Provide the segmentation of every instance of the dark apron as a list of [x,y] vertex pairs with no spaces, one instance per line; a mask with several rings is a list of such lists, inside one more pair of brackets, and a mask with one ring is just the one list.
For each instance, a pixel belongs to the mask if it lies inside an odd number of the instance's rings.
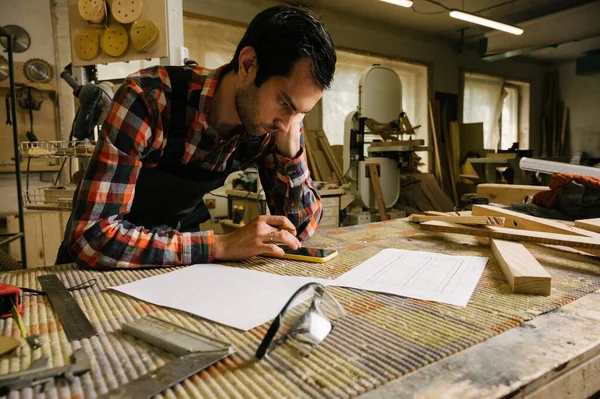
[[[168,129],[167,142],[158,164],[154,168],[142,167],[136,181],[134,199],[129,213],[123,218],[136,226],[142,226],[148,229],[157,228],[164,230],[173,229],[182,232],[200,231],[200,224],[210,219],[210,215],[203,198],[206,193],[222,186],[229,174],[241,168],[243,159],[256,158],[263,139],[257,137],[240,143],[227,162],[226,171],[211,171],[191,162],[185,165],[181,163],[185,150],[185,140],[188,128],[186,121],[186,110],[188,106],[188,85],[191,80],[192,70],[184,67],[165,67],[171,80],[171,121]],[[69,263],[74,261],[66,248],[66,238],[59,250],[56,264]]]

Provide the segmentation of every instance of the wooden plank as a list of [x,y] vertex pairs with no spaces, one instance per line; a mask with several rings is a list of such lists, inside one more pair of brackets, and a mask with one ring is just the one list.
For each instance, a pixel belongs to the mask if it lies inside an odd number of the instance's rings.
[[458,234],[494,238],[512,241],[517,241],[528,242],[552,245],[559,245],[576,248],[582,248],[600,250],[600,239],[578,236],[532,231],[526,231],[494,226],[478,227],[461,225],[454,223],[435,221],[420,223],[420,230]]
[[429,108],[429,113],[432,133],[433,139],[434,148],[435,164],[434,163],[435,171],[435,176],[437,180],[438,184],[442,185],[442,173],[441,168],[440,153],[438,139],[436,131],[435,118],[433,107],[433,100],[430,100],[428,104]]
[[337,162],[326,134],[322,131],[317,131],[316,134],[321,146],[321,148],[324,153],[332,171],[336,176],[340,181],[343,174],[341,166]]
[[313,156],[321,177],[321,180],[329,182],[335,181],[333,177],[325,156],[322,151],[313,150]]
[[479,184],[477,187],[477,194],[480,196],[489,198],[491,202],[497,203],[505,205],[509,205],[514,202],[521,203],[524,201],[527,196],[533,196],[538,193],[551,190],[548,186],[516,185],[502,184]]
[[572,227],[556,221],[537,217],[509,210],[488,205],[472,205],[472,216],[488,216],[505,217],[505,222],[504,227],[514,229],[529,230],[552,233],[589,237],[600,239],[600,234],[581,229],[576,227]]
[[388,220],[387,211],[385,205],[377,168],[380,165],[376,163],[367,163],[366,165],[369,169],[370,174],[370,178],[376,198],[378,205],[378,210],[381,220],[384,221]]
[[457,217],[457,215],[453,213],[449,213],[436,211],[426,211],[425,210],[424,215],[431,216],[450,216]]
[[459,216],[445,215],[441,216],[437,215],[433,216],[423,215],[418,215],[414,214],[409,216],[409,222],[419,223],[426,222],[434,220],[443,221],[466,225],[504,225],[504,218],[500,217],[476,216]]
[[489,153],[484,157],[488,158],[497,159],[514,159],[518,156],[517,155],[516,153]]
[[422,173],[420,174],[411,174],[416,178],[421,181],[420,188],[428,187],[426,189],[435,199],[435,201],[440,205],[434,210],[443,211],[454,211],[454,205],[449,197],[439,184],[438,185],[433,175],[426,173]]
[[319,174],[318,168],[314,159],[314,155],[312,151],[312,145],[309,140],[307,136],[307,132],[305,132],[304,135],[305,148],[307,153],[307,157],[309,164],[309,169],[312,173],[313,175],[313,179],[320,181],[321,179],[320,172]]
[[[505,222],[504,227],[514,229],[518,229],[570,235],[595,238],[600,240],[600,234],[599,234],[575,227],[568,226],[562,223],[552,220],[540,218],[505,209],[495,207],[487,205],[474,205],[471,213],[475,216],[488,216],[505,217]],[[600,256],[600,251],[592,249],[578,248],[577,249],[595,256]]]
[[390,147],[390,146],[394,147],[399,146],[424,146],[426,142],[422,139],[416,139],[414,140],[407,140],[399,141],[401,140],[393,141],[378,141],[372,142],[369,144],[373,147]]
[[495,239],[491,239],[490,244],[492,252],[497,262],[504,274],[512,290],[516,293],[545,295],[546,296],[551,295],[551,277],[543,267],[521,243]]
[[593,232],[600,233],[600,218],[595,218],[593,219],[587,219],[575,220],[575,226],[579,228],[587,230]]
[[40,214],[43,243],[44,265],[54,265],[55,263],[58,250],[62,241],[60,217],[58,211],[53,212],[44,212]]

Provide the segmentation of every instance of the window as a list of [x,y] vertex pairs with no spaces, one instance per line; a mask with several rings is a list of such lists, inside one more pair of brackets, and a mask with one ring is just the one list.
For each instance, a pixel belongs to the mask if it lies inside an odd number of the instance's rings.
[[397,72],[402,82],[403,96],[403,109],[407,114],[413,126],[422,125],[416,132],[416,138],[424,139],[427,146],[428,138],[428,120],[427,109],[428,85],[427,66],[407,63],[374,56],[362,55],[342,50],[337,50],[337,61],[335,74],[331,89],[324,94],[323,101],[323,128],[331,144],[344,144],[344,125],[346,117],[349,113],[356,111],[358,104],[360,74],[375,63],[390,68]]
[[198,65],[213,69],[230,62],[234,54],[238,44],[245,32],[246,28],[240,26],[214,21],[188,17],[184,17],[184,45],[188,50],[190,59],[196,61]]
[[506,149],[512,147],[514,143],[519,142],[519,149],[529,149],[529,124],[530,84],[523,82],[506,80],[500,77],[473,73],[465,73],[463,93],[463,123],[477,123],[482,122],[484,126],[484,148],[491,150]]

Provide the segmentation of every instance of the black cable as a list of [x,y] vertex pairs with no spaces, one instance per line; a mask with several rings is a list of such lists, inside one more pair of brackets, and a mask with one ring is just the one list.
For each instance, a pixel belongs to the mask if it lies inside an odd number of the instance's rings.
[[[90,288],[96,285],[97,282],[95,278],[91,279],[77,285],[68,288],[67,290],[71,292],[73,291],[85,289]],[[34,289],[25,287],[18,287],[25,293],[27,293],[33,295],[46,295],[46,292],[39,290]]]

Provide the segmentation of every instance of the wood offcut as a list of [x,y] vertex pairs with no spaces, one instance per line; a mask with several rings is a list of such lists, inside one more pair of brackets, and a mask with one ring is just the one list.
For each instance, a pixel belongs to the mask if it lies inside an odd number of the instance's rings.
[[551,276],[526,248],[521,243],[508,241],[497,239],[490,239],[491,250],[497,262],[504,274],[513,292],[527,294],[537,294],[547,296],[551,294]]

